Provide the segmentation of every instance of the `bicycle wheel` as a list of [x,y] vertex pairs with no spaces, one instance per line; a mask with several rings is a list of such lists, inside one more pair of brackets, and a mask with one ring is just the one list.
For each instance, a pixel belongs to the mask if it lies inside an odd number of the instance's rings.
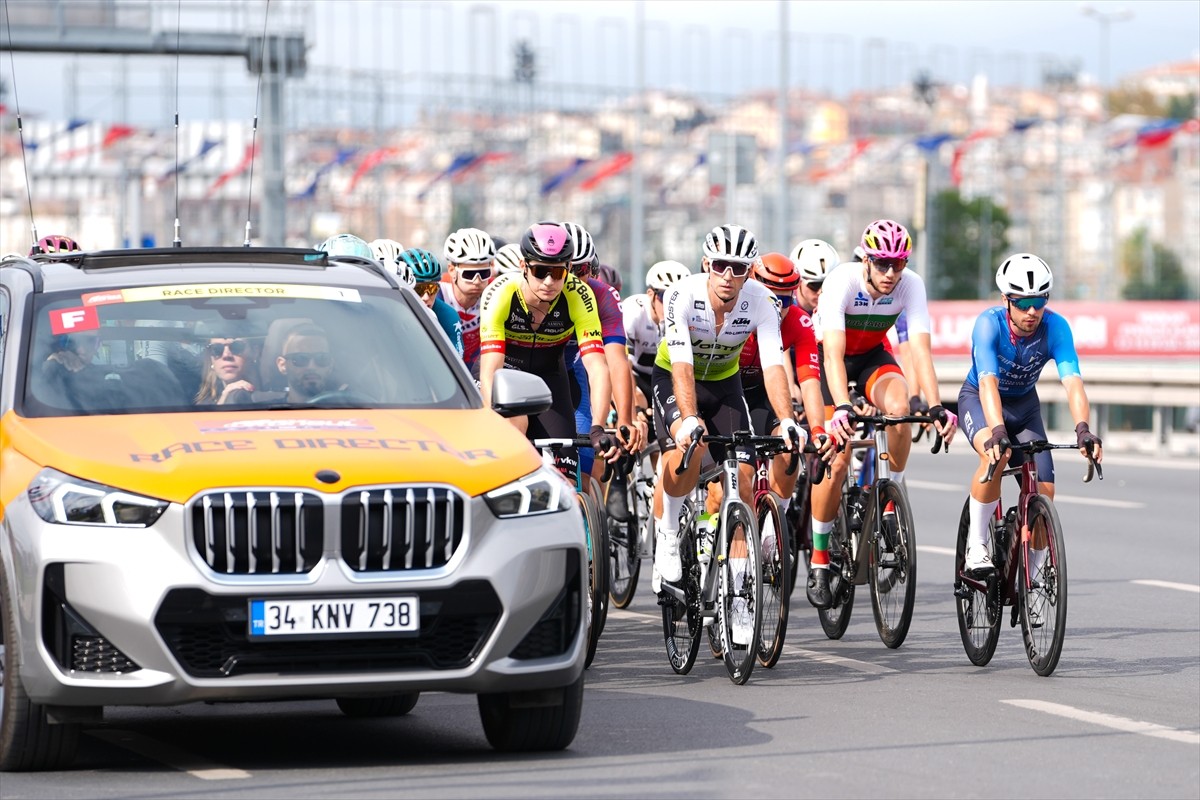
[[844,504],[840,509],[830,538],[829,555],[829,586],[833,602],[829,608],[817,610],[819,620],[827,638],[834,640],[840,639],[844,635],[852,615],[855,592],[853,574],[856,567],[845,513]]
[[606,610],[608,589],[606,577],[607,557],[607,538],[601,513],[593,498],[585,493],[577,493],[583,513],[588,542],[589,566],[588,596],[587,600],[588,644],[585,667],[589,667],[594,659],[598,642],[603,629],[603,615]]
[[914,523],[905,493],[899,485],[889,480],[878,485],[864,528],[871,535],[867,541],[869,574],[873,611],[880,638],[887,647],[894,649],[902,645],[910,625],[915,601],[916,579],[916,556]]
[[680,582],[687,602],[682,602],[669,595],[659,597],[662,611],[664,640],[670,665],[676,674],[687,674],[694,664],[699,651],[702,622],[700,576],[700,568],[696,554],[694,524],[689,524],[680,531],[680,554],[683,578]]
[[[1030,535],[1029,541],[1023,546],[1018,583],[1020,595],[1020,616],[1026,653],[1031,666],[1039,676],[1049,676],[1055,669],[1060,657],[1066,630],[1067,600],[1067,573],[1064,542],[1061,524],[1053,503],[1046,497],[1040,495],[1030,498],[1027,514],[1027,522]],[[1041,565],[1035,569],[1029,568],[1039,545],[1045,545]]]
[[802,462],[791,503],[785,516],[787,525],[790,551],[789,591],[794,591],[798,582],[801,562],[807,566],[811,558],[812,543],[811,518],[811,485],[808,479],[807,458]]
[[[725,527],[724,543],[725,549],[719,556],[721,641],[726,668],[730,678],[735,684],[742,685],[749,679],[757,656],[762,620],[763,579],[760,541],[756,525],[749,509],[740,500],[728,504],[719,524]],[[744,538],[746,553],[735,565],[732,556],[738,538]]]
[[[969,514],[970,500],[963,507],[958,528],[954,573],[954,591],[959,629],[965,652],[971,663],[977,666],[984,666],[989,663],[995,652],[999,636],[1002,611],[1000,604],[1000,589],[996,576],[990,581],[988,591],[984,592],[963,581],[962,574],[964,569],[970,518]],[[995,545],[994,531],[989,544]]]
[[[609,548],[610,557],[608,565],[609,587],[609,596],[615,608],[624,609],[629,605],[634,595],[640,573],[641,561],[638,537],[640,523],[636,506],[630,494],[631,488],[626,476],[614,476],[613,481],[624,481],[624,498],[625,520],[618,520],[614,514],[608,514]],[[610,493],[609,502],[613,502],[614,498]]]
[[764,551],[768,549],[767,542],[773,538],[776,546],[762,553],[763,594],[762,630],[758,651],[758,662],[766,668],[772,668],[777,662],[782,652],[786,634],[789,614],[790,580],[790,564],[791,556],[788,529],[773,494],[768,492],[757,501],[758,523]]

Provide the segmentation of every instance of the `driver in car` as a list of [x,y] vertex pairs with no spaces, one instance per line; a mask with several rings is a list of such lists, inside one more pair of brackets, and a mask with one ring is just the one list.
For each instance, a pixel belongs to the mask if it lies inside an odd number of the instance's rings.
[[284,342],[282,353],[276,360],[277,368],[286,378],[288,386],[285,399],[290,403],[303,404],[325,393],[345,390],[346,386],[339,386],[331,380],[334,367],[334,361],[327,334],[317,325],[305,324],[291,331]]

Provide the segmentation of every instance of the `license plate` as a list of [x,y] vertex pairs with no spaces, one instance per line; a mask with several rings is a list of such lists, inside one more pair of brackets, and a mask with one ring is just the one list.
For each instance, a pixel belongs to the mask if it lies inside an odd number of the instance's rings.
[[418,632],[420,628],[419,600],[416,595],[386,597],[250,600],[250,636],[254,638],[296,635],[314,636],[377,633],[399,633]]

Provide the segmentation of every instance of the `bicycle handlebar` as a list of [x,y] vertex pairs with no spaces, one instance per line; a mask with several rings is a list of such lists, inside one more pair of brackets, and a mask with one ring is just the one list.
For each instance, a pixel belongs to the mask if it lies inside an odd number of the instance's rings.
[[[531,439],[531,444],[540,450],[549,450],[557,454],[563,447],[593,447],[590,437],[586,435],[577,435],[573,437],[547,437]],[[606,461],[604,472],[600,480],[605,483],[610,480],[613,468],[612,463]],[[601,439],[601,449],[609,449],[616,445],[616,441],[607,435]]]
[[[932,425],[938,420],[928,415],[887,415],[883,414],[871,415],[862,415],[851,412],[850,417],[853,422],[864,422],[882,427],[901,424],[916,423],[923,425]],[[930,452],[935,454],[941,451],[948,453],[948,446],[944,446],[944,439],[933,425],[934,437],[934,443]],[[921,437],[919,435],[913,438],[914,443]],[[844,449],[844,446],[839,446],[839,450]]]
[[702,434],[698,428],[693,434],[681,461],[674,471],[677,476],[688,469],[695,451],[701,442],[734,446],[741,445],[751,445],[758,454],[768,457],[787,451],[791,453],[786,471],[789,476],[794,474],[798,468],[800,452],[813,453],[818,452],[813,442],[808,442],[802,450],[790,447],[782,436],[768,436],[756,435],[746,431],[737,431],[731,436]]
[[[1001,453],[1005,450],[1016,450],[1031,455],[1050,450],[1079,450],[1078,444],[1057,444],[1051,443],[1046,440],[1035,440],[1028,442],[1012,442],[1006,438],[1000,441]],[[1094,443],[1088,442],[1086,446],[1088,465],[1083,482],[1088,483],[1096,476],[1103,481],[1103,471],[1100,463],[1095,460],[1093,453]],[[988,483],[993,479],[999,462],[993,462],[988,465],[987,473],[979,481],[980,485]]]

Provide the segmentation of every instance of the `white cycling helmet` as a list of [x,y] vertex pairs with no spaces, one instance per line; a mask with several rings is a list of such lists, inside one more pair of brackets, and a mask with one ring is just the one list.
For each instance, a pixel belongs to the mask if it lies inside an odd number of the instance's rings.
[[571,259],[572,265],[579,265],[585,262],[589,263],[596,257],[596,253],[593,240],[589,232],[580,225],[572,222],[565,222],[561,224],[568,230],[573,246],[573,251]]
[[861,263],[865,263],[866,259],[866,255],[864,250],[860,245],[854,247],[853,253],[853,257],[854,261]]
[[519,244],[514,242],[503,245],[496,253],[495,258],[495,264],[498,274],[520,273],[522,270],[520,262],[522,257]]
[[443,259],[447,265],[468,264],[477,265],[491,263],[496,258],[496,249],[493,241],[489,234],[482,230],[475,228],[463,228],[451,233],[444,242]]
[[372,252],[379,261],[386,266],[390,262],[395,262],[398,258],[400,253],[406,248],[396,240],[380,238],[368,243]]
[[1026,297],[1035,296],[1048,296],[1053,286],[1053,277],[1050,269],[1044,260],[1037,256],[1029,253],[1019,253],[1011,256],[1002,263],[996,274],[996,283],[1001,293],[1008,296]]
[[667,260],[655,263],[647,272],[645,281],[647,287],[657,292],[663,292],[677,281],[687,277],[692,274],[688,267],[679,262]]
[[823,281],[829,272],[840,263],[840,258],[835,248],[823,240],[815,239],[807,239],[798,243],[791,252],[790,257],[803,282],[808,283],[819,283]]
[[707,259],[726,259],[749,263],[759,256],[755,235],[748,230],[736,225],[726,224],[713,228],[704,239],[703,254]]

